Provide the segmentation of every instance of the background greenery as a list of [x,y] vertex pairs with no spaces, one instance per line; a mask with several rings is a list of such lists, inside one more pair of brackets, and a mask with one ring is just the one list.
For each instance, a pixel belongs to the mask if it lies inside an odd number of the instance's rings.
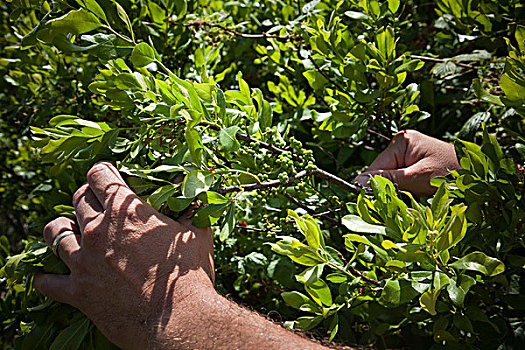
[[[112,346],[88,319],[71,307],[45,300],[32,286],[32,274],[41,270],[67,274],[67,270],[41,241],[42,228],[52,218],[72,212],[71,196],[82,182],[89,167],[101,159],[113,161],[136,192],[157,209],[175,218],[193,202],[200,206],[194,221],[197,226],[214,225],[218,291],[294,329],[312,329],[317,338],[353,345],[373,345],[379,348],[522,348],[525,343],[523,160],[525,156],[525,9],[520,1],[460,0],[418,1],[264,1],[106,0],[50,1],[16,0],[1,3],[0,100],[2,115],[0,122],[0,221],[2,346],[28,349],[103,348]],[[447,141],[462,139],[455,144],[463,168],[434,183],[441,188],[433,198],[413,198],[380,177],[372,180],[372,191],[366,192],[349,183],[388,143],[396,132],[410,127]]]

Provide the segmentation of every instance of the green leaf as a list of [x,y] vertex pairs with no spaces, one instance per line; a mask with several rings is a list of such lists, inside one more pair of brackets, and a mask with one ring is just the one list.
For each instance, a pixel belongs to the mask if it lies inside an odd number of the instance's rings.
[[510,100],[522,103],[525,101],[525,86],[520,84],[507,73],[504,73],[500,78],[500,85],[501,89],[505,92],[505,96]]
[[468,139],[472,137],[482,124],[487,122],[490,118],[491,114],[488,112],[478,112],[468,119],[463,126],[460,131],[458,135],[459,137]]
[[307,2],[302,8],[302,12],[305,14],[307,14],[313,11],[317,5],[322,1],[319,0],[314,0]]
[[229,203],[225,203],[221,204],[209,204],[200,208],[196,213],[192,220],[192,224],[196,227],[200,228],[204,228],[212,226],[222,215],[227,208],[231,206]]
[[324,318],[321,316],[300,316],[296,321],[299,328],[304,330],[308,330],[313,328],[319,324]]
[[132,41],[135,42],[134,35],[132,27],[132,24],[125,10],[119,3],[115,1],[115,3],[117,10],[118,15],[126,25],[127,28],[131,35]]
[[434,316],[437,314],[435,307],[436,305],[437,299],[439,296],[441,290],[439,289],[431,289],[433,290],[429,290],[422,294],[419,300],[421,307],[430,314]]
[[350,242],[350,241],[355,242],[361,243],[369,246],[373,248],[380,258],[384,260],[388,255],[386,251],[377,245],[373,243],[367,238],[366,237],[355,234],[347,234],[343,236],[345,239],[345,245],[348,245],[347,241]]
[[384,59],[389,59],[395,56],[395,38],[393,29],[389,26],[381,29],[377,33],[375,39],[376,46],[379,52],[383,55]]
[[118,89],[125,90],[139,91],[144,90],[144,89],[140,83],[135,76],[135,75],[125,72],[127,73],[121,73],[116,77],[114,81],[115,85]]
[[142,67],[147,65],[155,60],[155,52],[153,48],[149,44],[142,42],[137,45],[133,50],[130,58],[132,63],[136,67]]
[[315,266],[325,261],[320,256],[309,247],[293,237],[281,237],[281,241],[277,243],[268,243],[276,253],[288,256],[291,260],[302,265],[309,266]]
[[500,167],[500,163],[504,156],[501,148],[498,142],[494,136],[488,133],[487,127],[483,126],[483,140],[481,149],[483,153],[487,155],[491,162],[492,167],[494,171],[498,171]]
[[406,263],[402,261],[398,260],[390,260],[385,263],[385,267],[390,268],[394,270],[399,271],[403,270],[406,266]]
[[28,48],[38,43],[37,36],[39,32],[40,32],[42,28],[45,28],[45,24],[47,23],[47,18],[51,15],[51,11],[49,11],[40,21],[35,27],[22,38],[21,43],[21,49],[23,50]]
[[192,128],[186,128],[184,136],[191,155],[192,160],[197,166],[201,166],[203,159],[203,153],[204,147],[202,143],[202,138],[198,131]]
[[222,226],[221,229],[219,237],[220,241],[225,241],[233,231],[235,227],[236,220],[235,219],[235,206],[236,205],[232,204],[229,209],[226,215]]
[[319,307],[309,298],[300,292],[293,291],[291,292],[285,292],[281,293],[281,296],[286,303],[293,308],[301,310],[305,308],[314,309],[320,311]]
[[107,19],[104,11],[101,7],[97,2],[96,0],[80,0],[80,1],[84,6],[86,9],[95,14],[98,18],[102,19],[107,22]]
[[364,13],[360,12],[351,11],[348,11],[344,12],[344,16],[345,15],[351,19],[358,20],[365,20],[369,19],[369,16]]
[[400,0],[388,0],[388,4],[389,10],[390,10],[392,14],[396,14],[400,6]]
[[328,333],[330,334],[329,341],[332,341],[337,333],[339,328],[338,318],[338,314],[335,314],[332,318],[332,320],[328,329]]
[[213,179],[213,174],[209,172],[205,171],[195,170],[191,170],[188,174],[184,179],[182,185],[182,193],[184,197],[189,198],[193,198],[203,192],[208,191],[212,183]]
[[221,204],[229,202],[231,200],[218,193],[213,191],[205,191],[207,192],[200,193],[198,197],[202,201],[207,204]]
[[76,35],[82,34],[93,30],[99,28],[101,24],[98,18],[92,13],[82,8],[77,10],[73,10],[60,17],[47,22],[42,30],[38,33],[38,37],[47,42],[51,43],[57,34],[66,34],[70,33]]
[[432,73],[441,77],[445,77],[447,76],[455,73],[457,69],[457,66],[451,61],[447,61],[440,63],[436,64],[432,70]]
[[260,125],[260,130],[264,130],[268,127],[272,127],[272,108],[268,101],[266,101],[263,97],[262,91],[259,89],[253,89],[254,91],[255,98],[257,102],[258,106],[258,121]]
[[397,245],[395,243],[390,240],[385,240],[381,242],[381,246],[385,249],[391,249],[404,250],[404,249]]
[[498,106],[504,106],[504,104],[503,104],[498,96],[492,95],[485,91],[482,86],[481,82],[479,79],[475,79],[471,82],[473,83],[474,91],[476,95],[480,100],[494,104]]
[[321,91],[329,82],[324,76],[317,71],[315,70],[308,70],[303,73],[303,74],[308,81],[310,85],[314,90]]
[[385,234],[387,229],[383,226],[370,224],[366,222],[358,216],[354,215],[347,215],[342,218],[342,224],[346,227],[352,232],[369,233]]
[[487,276],[494,276],[501,273],[506,269],[503,263],[497,259],[488,256],[481,252],[474,252],[469,254],[457,261],[449,265],[452,267],[459,270],[469,270],[479,272]]
[[173,0],[174,6],[174,12],[176,15],[176,20],[179,20],[185,16],[187,12],[187,1],[185,0]]
[[318,250],[320,245],[324,247],[324,242],[321,231],[318,225],[315,221],[311,216],[307,215],[301,218],[296,212],[292,210],[288,210],[288,215],[294,219],[298,228],[303,234],[306,238],[308,243],[314,250]]
[[394,72],[396,75],[407,71],[411,72],[417,70],[418,70],[424,66],[424,62],[416,59],[414,60],[409,60],[408,62],[404,63],[400,66],[395,69]]
[[170,209],[171,210],[175,212],[180,212],[187,208],[193,201],[194,197],[189,198],[183,197],[172,197],[168,198],[168,205]]
[[317,279],[312,282],[305,285],[305,289],[312,298],[317,304],[321,306],[325,305],[325,306],[329,307],[333,304],[331,292],[327,284],[321,279]]
[[467,225],[466,217],[465,213],[468,207],[462,204],[459,204],[452,207],[450,217],[448,222],[443,229],[439,234],[436,246],[439,253],[448,249],[454,246],[461,241],[464,237],[466,233]]
[[217,89],[217,104],[219,108],[219,119],[225,121],[226,119],[226,103],[225,96],[223,91],[219,89]]
[[240,145],[236,137],[237,132],[241,129],[237,126],[233,126],[221,130],[219,134],[219,140],[221,144],[225,150],[234,152],[238,150],[240,147]]
[[518,44],[519,49],[522,55],[525,55],[525,26],[521,25],[518,25],[516,26],[515,37]]
[[69,326],[59,333],[51,345],[49,349],[50,350],[78,349],[84,340],[89,331],[90,324],[90,320],[86,317],[82,317],[82,318]]
[[298,282],[305,284],[310,284],[314,282],[320,278],[322,276],[325,264],[319,264],[309,268],[305,269],[304,271],[297,275],[295,277]]
[[173,196],[178,189],[180,187],[177,185],[167,185],[159,188],[151,194],[148,198],[148,203],[156,210],[158,210],[162,204],[163,204],[167,201],[169,197]]
[[451,300],[456,306],[463,307],[464,300],[469,290],[472,286],[476,284],[476,280],[473,278],[465,274],[457,276],[457,280],[452,278],[447,286],[447,291],[449,296]]
[[410,301],[419,294],[412,286],[409,281],[400,279],[401,280],[388,280],[385,285],[380,297],[380,302],[384,305],[391,307],[396,307],[400,305],[404,304]]
[[330,281],[331,283],[335,283],[337,284],[345,282],[348,280],[348,276],[343,274],[337,273],[331,273],[333,274],[329,274],[326,276],[326,280]]

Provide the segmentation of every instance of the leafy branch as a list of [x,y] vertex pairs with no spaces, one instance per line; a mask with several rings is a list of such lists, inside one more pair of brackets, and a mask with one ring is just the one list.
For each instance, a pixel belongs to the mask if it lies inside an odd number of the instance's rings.
[[360,193],[362,187],[350,183],[321,169],[316,169],[312,170],[303,170],[294,175],[289,177],[287,181],[282,182],[281,180],[274,180],[266,182],[256,183],[240,186],[231,186],[216,190],[218,193],[223,194],[242,191],[249,191],[261,189],[265,189],[277,187],[285,185],[289,185],[305,177],[312,176],[316,176],[335,184],[344,189],[352,192],[353,193]]
[[[200,29],[201,27],[210,28],[216,28],[228,33],[234,36],[249,39],[274,39],[285,42],[299,40],[301,36],[293,35],[277,35],[265,33],[266,32],[250,34],[238,32],[237,30],[230,28],[220,24],[198,19],[185,23],[175,22],[171,22],[177,25],[181,25],[185,27],[196,27]],[[148,22],[142,22],[146,24],[151,24]]]

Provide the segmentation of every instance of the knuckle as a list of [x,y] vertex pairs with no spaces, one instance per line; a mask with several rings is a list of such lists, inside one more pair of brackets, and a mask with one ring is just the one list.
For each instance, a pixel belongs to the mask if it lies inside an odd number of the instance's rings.
[[104,172],[108,169],[108,164],[110,163],[104,162],[98,162],[91,167],[87,174],[87,177],[90,178],[96,178],[99,173],[103,173]]
[[60,227],[64,220],[68,220],[64,217],[60,217],[53,220],[47,224],[44,228],[43,233],[44,239],[46,242],[50,242],[54,237],[54,232]]
[[85,236],[90,236],[96,234],[99,228],[99,223],[95,220],[91,220],[85,224],[83,234]]
[[114,196],[118,193],[122,186],[121,184],[115,183],[109,183],[105,189],[105,193],[109,196]]
[[96,174],[110,170],[114,168],[113,164],[109,162],[105,161],[101,161],[96,163],[90,168],[90,169],[87,174],[88,177],[95,176],[96,176]]
[[83,270],[83,266],[82,261],[80,255],[80,251],[76,252],[75,252],[69,255],[69,260],[70,264],[74,267],[74,270]]
[[75,192],[73,196],[73,203],[74,205],[78,204],[78,203],[80,199],[86,192],[89,187],[89,185],[87,184],[83,184],[82,186],[78,188]]
[[43,232],[44,240],[49,243],[51,241],[52,237],[52,233],[56,223],[54,219],[53,221],[49,222],[44,228]]
[[58,217],[50,222],[44,227],[43,232],[44,240],[50,244],[52,243],[52,241],[57,234],[64,231],[64,229],[71,229],[71,219],[64,217]]
[[411,132],[410,134],[410,130],[403,130],[398,132],[397,132],[394,137],[393,140],[400,141],[406,140],[406,139],[410,138]]
[[411,129],[408,129],[403,131],[403,133],[406,135],[405,138],[410,139],[412,139],[420,137],[422,135],[419,131]]
[[81,237],[82,243],[83,248],[90,250],[96,249],[99,244],[100,239],[101,235],[99,234],[100,229],[100,225],[94,220],[85,225],[83,233]]

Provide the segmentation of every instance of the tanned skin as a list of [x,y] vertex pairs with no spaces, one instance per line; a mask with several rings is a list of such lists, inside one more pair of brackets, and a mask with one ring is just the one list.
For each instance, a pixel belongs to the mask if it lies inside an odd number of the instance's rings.
[[425,197],[433,195],[437,188],[430,186],[430,179],[437,176],[443,176],[448,174],[449,170],[455,170],[460,168],[453,145],[437,139],[428,136],[413,130],[405,130],[396,134],[389,145],[374,161],[366,171],[356,177],[355,181],[366,187],[371,176],[380,175],[390,180],[398,185],[401,190],[409,191],[416,196],[421,197]]
[[[44,230],[44,239],[50,246],[60,233],[71,230],[76,233],[62,239],[58,247],[58,254],[72,272],[68,275],[41,274],[35,277],[35,287],[45,295],[57,301],[69,304],[83,311],[110,340],[120,347],[126,349],[313,349],[324,347],[292,333],[256,314],[242,308],[218,294],[214,289],[213,242],[211,229],[197,229],[191,225],[191,217],[175,221],[159,213],[137,196],[126,184],[116,169],[110,163],[102,162],[92,166],[87,175],[87,183],[78,189],[72,198],[77,220],[62,216],[48,223]],[[435,191],[429,184],[430,177],[447,174],[448,169],[459,169],[453,146],[414,131],[405,131],[396,135],[387,149],[373,162],[368,171],[357,177],[357,181],[366,184],[371,174],[379,174],[397,182],[400,187],[419,196],[429,195]]]

